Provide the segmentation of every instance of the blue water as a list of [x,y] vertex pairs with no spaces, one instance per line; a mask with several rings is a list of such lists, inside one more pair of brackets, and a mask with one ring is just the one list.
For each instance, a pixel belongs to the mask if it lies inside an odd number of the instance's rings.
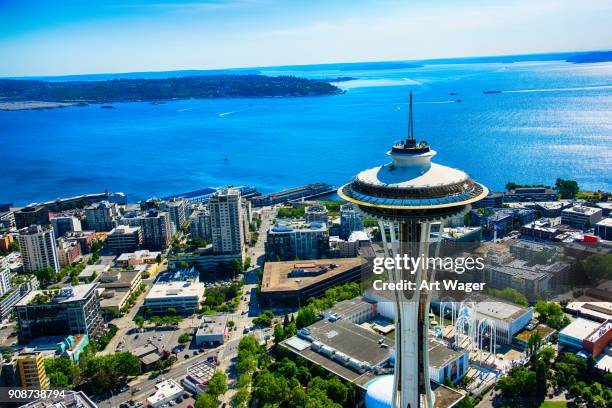
[[[10,202],[16,205],[106,189],[126,192],[130,201],[228,184],[253,184],[263,193],[318,180],[339,186],[359,171],[385,162],[388,146],[406,135],[407,91],[415,92],[415,123],[417,138],[427,140],[438,153],[437,162],[463,169],[494,190],[502,189],[506,182],[553,184],[556,177],[576,179],[583,190],[612,190],[612,63],[575,65],[557,61],[533,62],[428,65],[417,68],[382,71],[285,71],[275,70],[267,73],[325,78],[350,75],[359,79],[340,84],[348,90],[342,95],[300,98],[187,100],[157,105],[146,103],[115,104],[116,109],[101,109],[97,105],[38,111],[0,112],[0,202]],[[486,90],[503,90],[498,94],[482,94]]]

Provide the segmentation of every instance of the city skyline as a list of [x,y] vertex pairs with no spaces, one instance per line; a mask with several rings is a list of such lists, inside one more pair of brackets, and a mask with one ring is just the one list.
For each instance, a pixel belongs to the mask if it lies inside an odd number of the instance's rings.
[[520,0],[494,5],[479,1],[443,2],[432,5],[417,5],[394,1],[375,2],[367,0],[355,2],[313,3],[293,2],[289,5],[272,0],[223,0],[196,2],[174,1],[154,3],[136,0],[130,3],[116,2],[102,4],[79,2],[51,6],[39,1],[0,5],[0,52],[9,57],[0,66],[0,76],[31,76],[198,69],[211,69],[365,61],[409,60],[521,54],[607,49],[611,47],[611,30],[607,24],[612,8],[607,2],[593,1],[580,5],[567,1],[557,2],[547,1],[529,2]]

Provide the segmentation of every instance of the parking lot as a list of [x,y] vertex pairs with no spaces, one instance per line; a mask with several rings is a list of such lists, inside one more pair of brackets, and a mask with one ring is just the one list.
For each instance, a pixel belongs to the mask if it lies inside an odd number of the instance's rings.
[[161,351],[175,352],[178,359],[185,359],[196,354],[199,354],[199,350],[193,345],[188,344],[184,347],[179,347],[178,339],[180,335],[186,332],[191,334],[193,332],[189,329],[176,329],[172,330],[152,329],[142,329],[142,332],[137,329],[133,329],[121,337],[115,350],[116,352],[127,351],[131,351],[149,344],[156,346]]

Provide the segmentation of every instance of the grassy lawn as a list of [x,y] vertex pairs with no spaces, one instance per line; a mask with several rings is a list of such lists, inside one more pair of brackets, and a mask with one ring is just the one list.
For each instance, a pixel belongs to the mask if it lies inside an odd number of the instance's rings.
[[543,402],[540,406],[540,408],[560,408],[567,407],[567,403],[563,401],[546,401],[548,402]]

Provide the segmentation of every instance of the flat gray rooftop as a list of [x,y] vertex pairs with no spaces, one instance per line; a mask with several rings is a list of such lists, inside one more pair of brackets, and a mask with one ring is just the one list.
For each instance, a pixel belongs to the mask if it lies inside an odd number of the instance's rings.
[[341,301],[337,303],[331,308],[329,310],[330,313],[334,313],[342,316],[363,308],[371,307],[372,303],[364,299],[364,298],[360,296],[355,298]]
[[438,341],[430,340],[429,341],[429,364],[431,367],[440,368],[457,359],[461,357],[465,352],[465,350],[454,350],[450,348],[446,345]]
[[[393,343],[376,333],[342,319],[333,322],[323,319],[308,327],[314,340],[333,348],[355,359],[367,362],[372,366],[376,366],[389,359],[393,351]],[[320,365],[331,372],[362,387],[369,381],[377,376],[372,373],[366,372],[362,374],[331,359],[309,348],[299,350],[291,346],[287,339],[281,343],[295,353],[300,355],[310,361]],[[381,347],[378,343],[379,339],[384,339],[385,347]]]

